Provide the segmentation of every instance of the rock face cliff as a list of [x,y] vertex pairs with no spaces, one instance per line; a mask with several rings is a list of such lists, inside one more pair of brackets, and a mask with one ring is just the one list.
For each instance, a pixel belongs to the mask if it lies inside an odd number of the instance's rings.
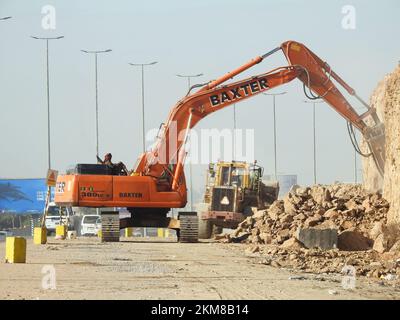
[[[382,190],[384,198],[388,200],[390,204],[390,209],[388,213],[388,223],[396,223],[400,224],[400,64],[394,71],[386,76],[378,85],[371,97],[371,106],[376,108],[378,115],[385,125],[386,146],[385,151],[386,156],[385,169],[385,174],[382,180],[371,158],[363,158],[363,182],[366,189],[371,191]],[[362,145],[363,152],[367,151],[365,142],[363,140]]]

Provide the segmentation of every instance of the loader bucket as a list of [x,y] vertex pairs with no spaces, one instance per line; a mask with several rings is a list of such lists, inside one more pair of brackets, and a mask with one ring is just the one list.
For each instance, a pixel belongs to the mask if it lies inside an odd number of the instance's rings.
[[267,203],[271,204],[276,200],[278,199],[279,191],[279,183],[276,181],[263,181],[263,186],[262,191],[264,195],[264,201],[265,199]]
[[364,136],[367,142],[377,168],[382,178],[384,174],[385,158],[385,128],[383,123],[378,123],[372,127],[368,127],[365,129]]

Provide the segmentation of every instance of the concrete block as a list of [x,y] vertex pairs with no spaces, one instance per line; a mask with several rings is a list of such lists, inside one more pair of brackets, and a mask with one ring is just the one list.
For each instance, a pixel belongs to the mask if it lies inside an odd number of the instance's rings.
[[58,225],[60,226],[56,226],[56,237],[54,238],[64,240],[66,238],[67,232],[67,226],[65,225]]
[[133,232],[133,228],[131,227],[127,227],[129,228],[125,228],[125,237],[132,237]]
[[6,254],[5,259],[6,263],[25,263],[26,261],[26,239],[22,237],[7,237],[6,240]]
[[46,244],[47,240],[47,229],[44,227],[35,227],[34,230],[34,234],[33,241],[34,239],[34,244]]
[[161,238],[165,237],[164,233],[164,229],[162,228],[158,228],[157,231],[157,236]]
[[338,236],[337,229],[325,229],[307,228],[303,228],[305,229],[299,228],[297,236],[298,240],[307,248],[320,248],[324,250],[328,250],[337,248]]

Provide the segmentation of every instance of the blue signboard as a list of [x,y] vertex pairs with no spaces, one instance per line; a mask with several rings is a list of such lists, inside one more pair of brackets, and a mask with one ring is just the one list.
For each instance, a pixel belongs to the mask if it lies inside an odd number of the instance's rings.
[[5,180],[0,180],[0,213],[8,212],[13,213],[42,213],[44,208],[47,190],[46,181],[45,179],[9,179]]

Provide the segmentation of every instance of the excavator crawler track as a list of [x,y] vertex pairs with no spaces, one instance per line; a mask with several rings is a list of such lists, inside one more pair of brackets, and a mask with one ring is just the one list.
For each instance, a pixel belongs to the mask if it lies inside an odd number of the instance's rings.
[[120,229],[119,212],[117,211],[112,211],[108,212],[102,212],[101,215],[101,241],[104,242],[119,242],[120,236]]
[[198,242],[199,231],[198,228],[199,227],[197,213],[195,212],[180,212],[179,215],[180,225],[180,229],[178,233],[178,242],[185,243],[191,243]]

